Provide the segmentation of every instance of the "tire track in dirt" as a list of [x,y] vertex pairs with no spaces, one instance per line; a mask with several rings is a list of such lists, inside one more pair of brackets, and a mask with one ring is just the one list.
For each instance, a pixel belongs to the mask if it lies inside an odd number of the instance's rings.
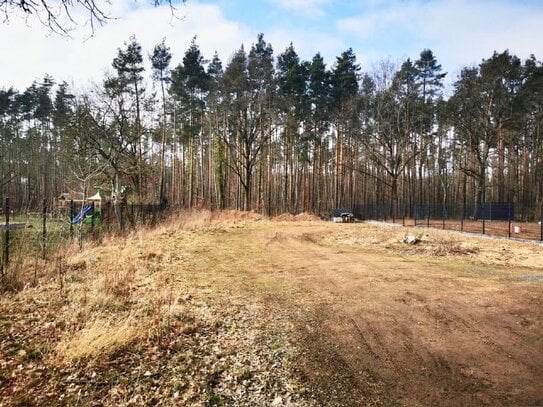
[[[312,378],[315,387],[333,388],[336,380],[358,384],[357,390],[340,401],[362,401],[366,404],[387,405],[394,403],[409,405],[486,405],[519,404],[535,405],[543,403],[542,390],[537,387],[543,380],[541,348],[541,305],[527,307],[533,297],[541,294],[541,286],[450,276],[451,271],[441,266],[420,261],[404,262],[402,258],[344,247],[339,249],[318,244],[323,233],[314,227],[305,232],[299,228],[283,229],[277,238],[263,236],[268,254],[276,262],[289,262],[284,265],[294,284],[300,287],[301,297],[293,300],[290,306],[296,307],[297,302],[310,307],[311,324],[300,321],[301,339],[306,347],[305,370],[318,372]],[[514,302],[521,315],[518,319],[532,322],[513,326],[514,318],[508,316],[507,305]],[[481,307],[476,305],[482,295],[493,306]],[[308,274],[302,280],[295,270],[302,265]],[[323,402],[328,404],[339,401],[325,396]],[[326,380],[322,380],[323,371],[333,375]]]

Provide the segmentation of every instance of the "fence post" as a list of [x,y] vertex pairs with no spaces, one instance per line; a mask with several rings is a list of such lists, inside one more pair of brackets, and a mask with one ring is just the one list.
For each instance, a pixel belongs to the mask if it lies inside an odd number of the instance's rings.
[[47,219],[46,221],[47,215],[47,203],[46,199],[43,200],[42,213],[42,256],[43,260],[46,260],[46,246],[47,230],[46,225]]
[[118,203],[119,209],[119,224],[121,232],[122,234],[124,231],[124,226],[123,209],[129,210],[125,207],[125,203],[121,201],[119,205]]
[[92,201],[91,206],[91,238],[94,239],[95,227],[95,203],[96,202]]
[[511,204],[509,201],[508,206],[508,238],[511,238],[512,218],[511,220]]
[[540,241],[542,241],[543,243],[543,203],[541,206],[540,224]]
[[9,198],[6,197],[5,200],[4,210],[5,216],[5,233],[4,238],[3,255],[1,267],[1,276],[3,280],[6,270],[9,263],[9,255],[10,225],[9,227],[10,221],[10,209]]
[[108,232],[110,231],[110,227],[111,217],[110,215],[111,201],[107,201],[104,208],[102,208],[102,222],[103,226],[105,223]]
[[69,213],[70,227],[70,241],[73,241],[73,234],[74,230],[73,228],[74,210],[74,202],[72,198],[70,201]]
[[482,234],[485,235],[485,231],[486,221],[485,222],[486,216],[486,203],[483,203],[482,208],[483,219],[482,220]]

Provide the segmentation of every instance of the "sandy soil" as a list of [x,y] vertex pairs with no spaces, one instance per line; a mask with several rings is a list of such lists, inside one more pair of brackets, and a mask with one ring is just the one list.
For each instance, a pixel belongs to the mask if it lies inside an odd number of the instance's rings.
[[[304,352],[300,360],[300,369],[323,405],[543,405],[543,270],[542,247],[489,239],[479,239],[449,232],[429,231],[420,247],[457,246],[459,241],[469,241],[464,250],[432,256],[432,249],[425,255],[415,246],[407,248],[377,226],[314,224],[304,226],[284,224],[276,231],[264,231],[250,237],[266,247],[267,266],[254,268],[255,278],[277,279],[295,287],[297,293],[279,301],[269,300],[273,306],[290,310],[291,318],[298,322],[298,333]],[[523,266],[513,266],[510,261],[515,255]],[[380,233],[386,241],[377,249]],[[395,233],[399,236],[406,233],[403,229]],[[368,235],[375,238],[368,243]]]

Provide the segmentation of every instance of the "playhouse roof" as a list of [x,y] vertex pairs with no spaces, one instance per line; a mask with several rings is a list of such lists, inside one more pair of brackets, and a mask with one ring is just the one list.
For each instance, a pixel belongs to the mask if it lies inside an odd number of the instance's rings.
[[102,200],[102,199],[99,192],[96,192],[96,194],[92,196],[87,198],[87,200],[97,201],[98,200]]
[[[67,201],[74,199],[72,200],[76,201],[80,201],[83,200],[83,194],[79,192],[70,193],[66,192],[61,194],[58,198],[58,200]],[[86,201],[100,201],[103,199],[102,198],[99,192],[96,192],[93,196],[87,197]]]

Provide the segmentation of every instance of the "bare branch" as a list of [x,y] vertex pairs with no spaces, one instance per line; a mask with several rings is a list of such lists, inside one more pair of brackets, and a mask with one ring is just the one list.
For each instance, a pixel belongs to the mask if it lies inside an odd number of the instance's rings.
[[[18,15],[28,24],[30,19],[34,19],[38,20],[40,24],[46,27],[53,33],[63,36],[67,36],[81,24],[90,28],[90,36],[94,35],[96,27],[104,25],[110,20],[116,19],[116,17],[109,15],[103,5],[99,5],[96,0],[60,0],[60,2],[56,2],[49,0],[0,0],[0,5],[1,23],[9,23],[13,16]],[[168,4],[171,11],[172,18],[181,19],[176,14],[177,9],[174,5],[172,0],[152,0],[151,3],[155,8],[163,4]],[[84,13],[83,22],[73,11],[78,9]],[[185,0],[181,2],[184,4]]]

